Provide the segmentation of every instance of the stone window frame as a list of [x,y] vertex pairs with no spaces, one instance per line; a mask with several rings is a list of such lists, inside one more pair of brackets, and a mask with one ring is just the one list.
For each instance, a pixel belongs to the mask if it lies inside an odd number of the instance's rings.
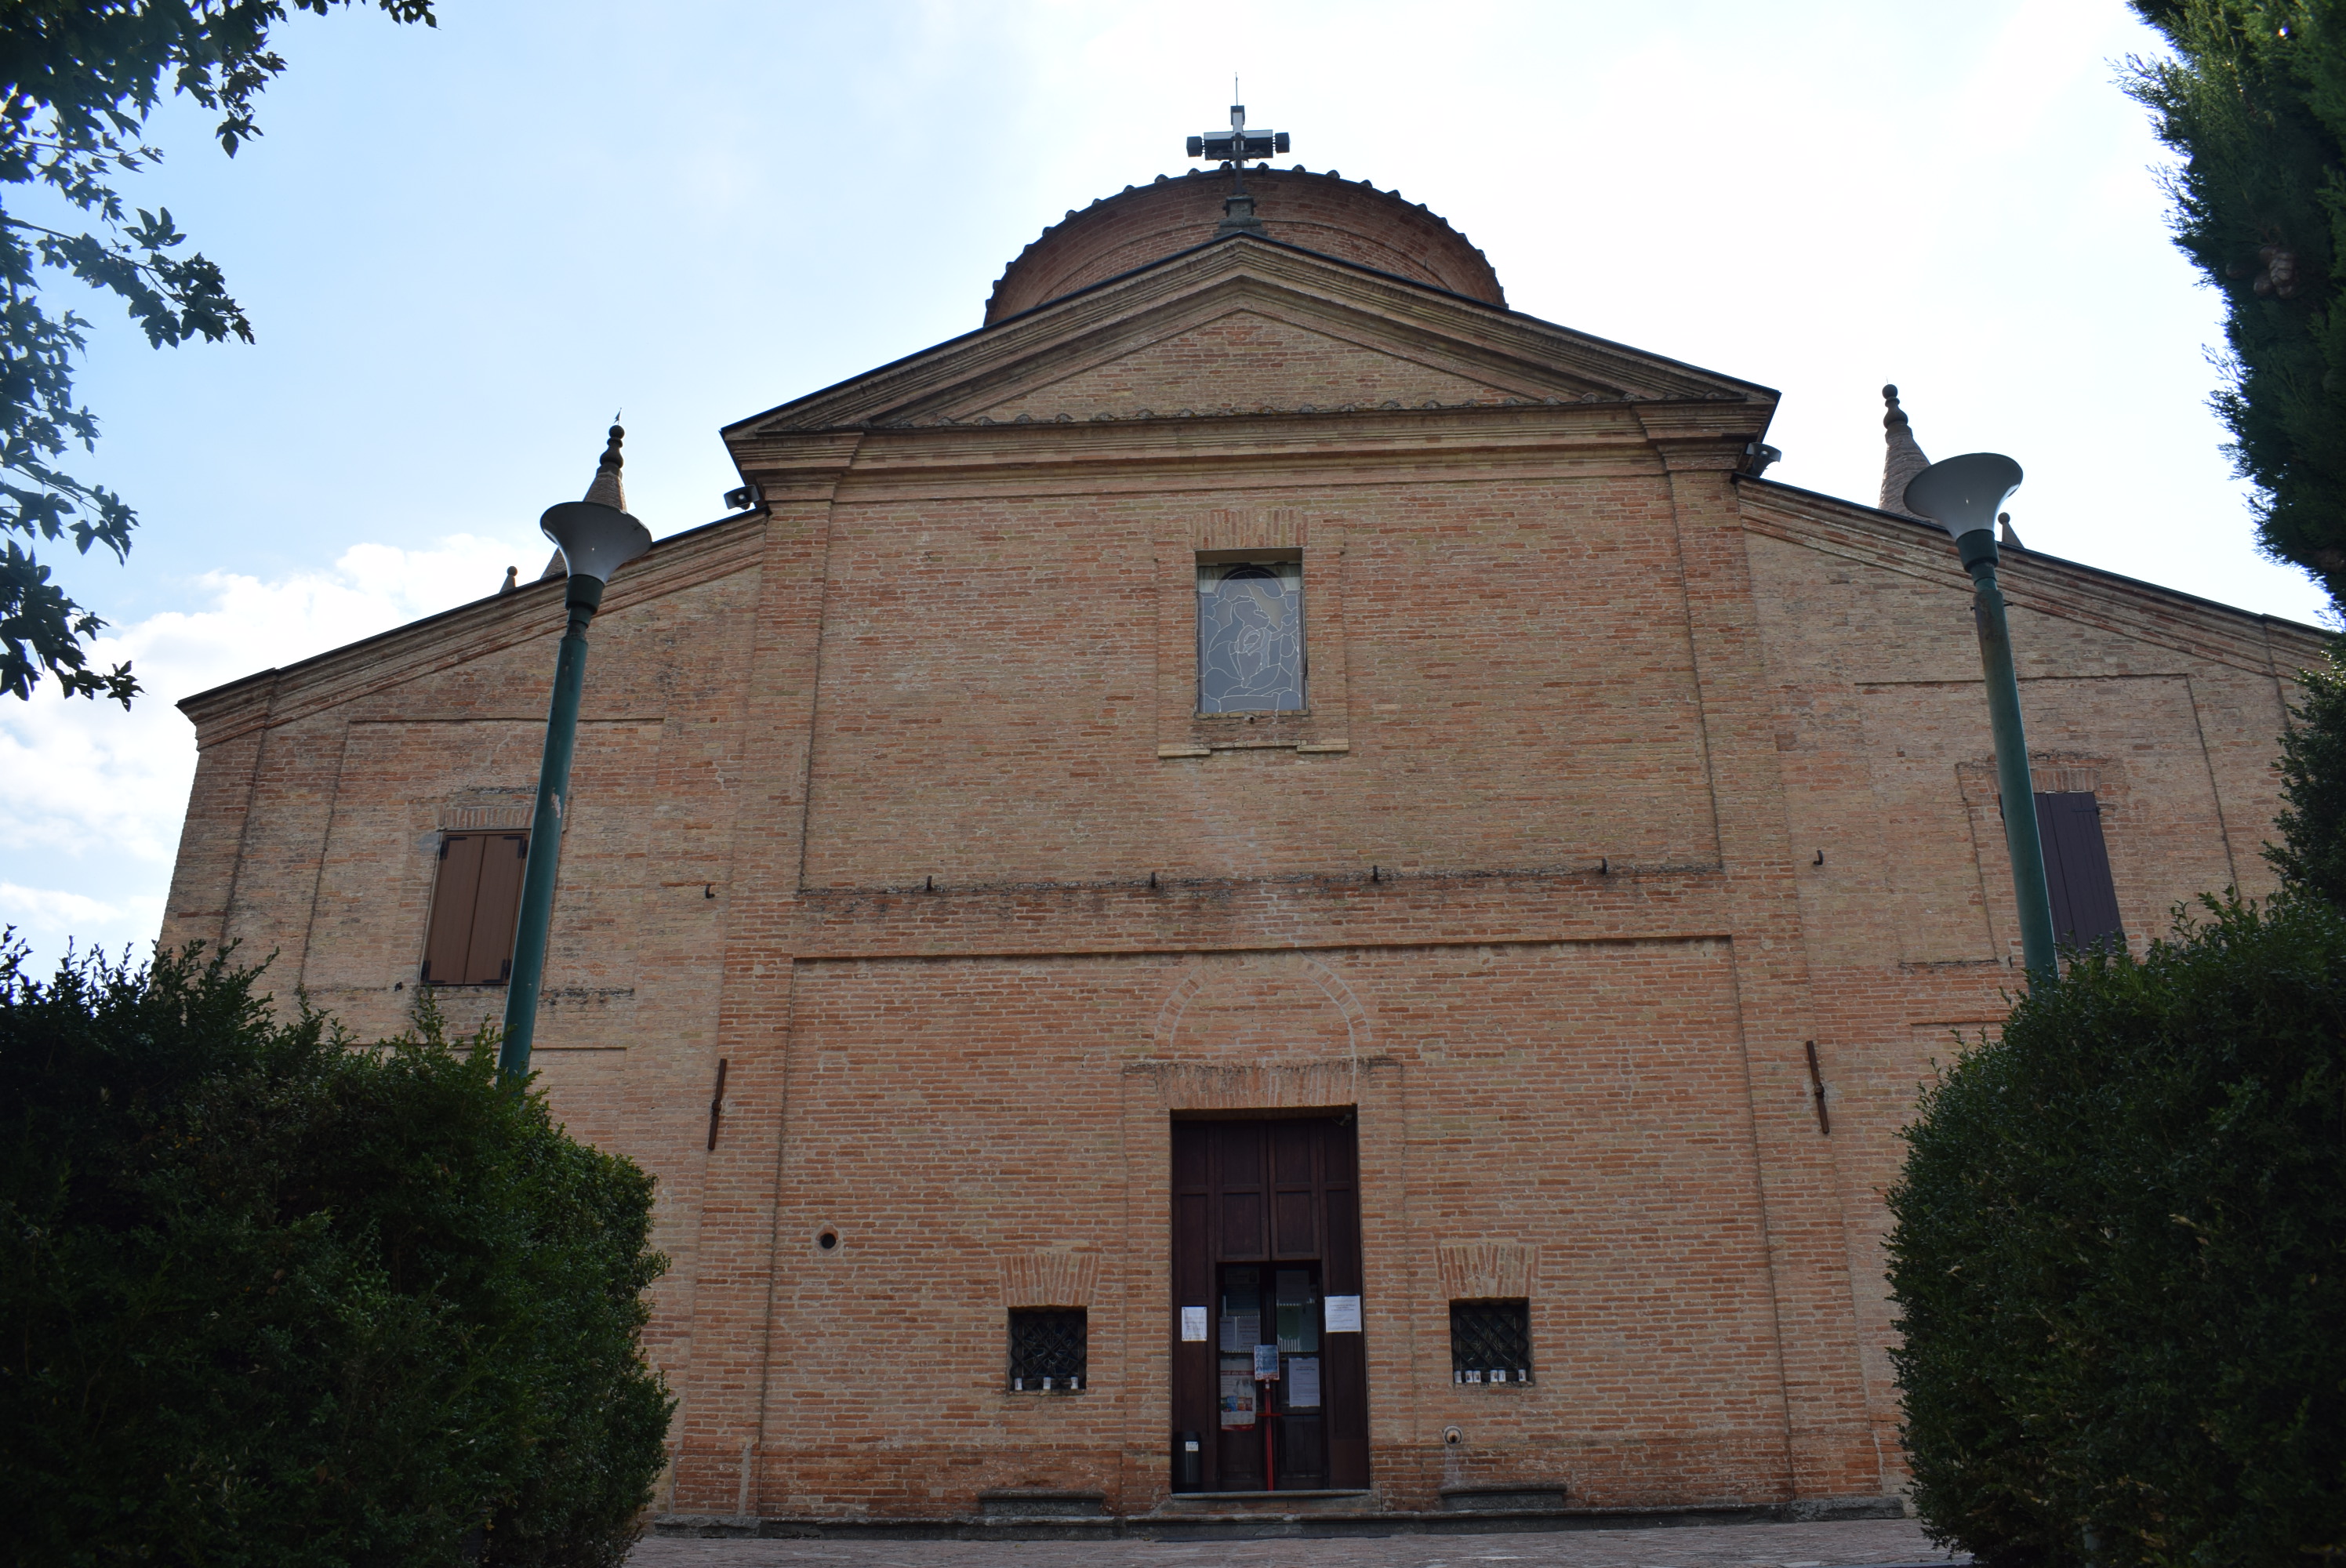
[[[2086,792],[2096,795],[2116,897],[2127,945],[2138,953],[2156,926],[2153,911],[2129,891],[2156,884],[2156,879],[2144,873],[2136,833],[2143,804],[2137,799],[2122,759],[2113,755],[2078,750],[2030,748],[2031,793]],[[1993,753],[1957,761],[1957,789],[1972,830],[1973,859],[1991,952],[2015,962],[2020,949],[2002,816],[2000,781]]]
[[[443,830],[426,909],[424,955],[418,968],[417,983],[436,990],[498,990],[509,985],[513,942],[525,880],[529,829],[499,828],[487,830]],[[454,946],[460,961],[480,948],[484,935],[477,928],[485,911],[505,928],[501,937],[494,926],[487,934],[493,951],[506,952],[495,976],[476,973],[469,964],[458,962],[456,977],[433,974],[434,953]],[[457,846],[478,840],[483,849],[473,860],[470,882],[460,886],[453,878]],[[464,932],[464,940],[451,943],[452,926]],[[518,844],[515,854],[505,852],[507,842]],[[508,903],[514,911],[510,921],[503,913]]]
[[[1334,517],[1306,517],[1295,508],[1255,510],[1209,510],[1188,527],[1169,529],[1156,539],[1155,577],[1158,589],[1157,752],[1160,759],[1209,758],[1219,750],[1284,749],[1301,754],[1348,753],[1349,693],[1343,598],[1343,526]],[[1198,713],[1198,570],[1200,564],[1292,558],[1301,563],[1305,612],[1305,709],[1285,712],[1246,712],[1208,715]]]
[[[442,849],[450,835],[463,833],[528,832],[534,825],[536,788],[533,784],[515,786],[484,785],[459,788],[439,799],[410,800],[414,810],[428,814],[428,828],[419,820],[411,841],[413,872],[403,899],[403,927],[413,934],[413,947],[407,974],[416,984],[446,985],[420,978],[430,946],[431,925],[442,867]],[[472,988],[484,990],[501,989],[503,981],[494,986]]]
[[[1300,549],[1201,551],[1196,553],[1197,635],[1200,669],[1196,698],[1198,718],[1222,721],[1236,719],[1258,723],[1264,718],[1309,713],[1311,696],[1311,596],[1303,573]],[[1207,575],[1217,568],[1250,568],[1281,576],[1291,567],[1295,587],[1294,606],[1298,622],[1294,685],[1303,700],[1297,708],[1228,708],[1208,712],[1205,671],[1209,616]]]

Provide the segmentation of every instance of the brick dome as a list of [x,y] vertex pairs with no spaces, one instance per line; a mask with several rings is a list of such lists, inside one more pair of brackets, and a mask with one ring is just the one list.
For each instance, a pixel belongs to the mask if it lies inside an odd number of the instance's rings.
[[[1290,170],[1250,169],[1246,188],[1256,199],[1256,213],[1268,238],[1504,307],[1504,292],[1484,254],[1435,213],[1368,184],[1298,168]],[[1012,262],[994,288],[984,316],[988,325],[1213,239],[1233,181],[1226,168],[1167,177],[1096,202],[1049,229]]]

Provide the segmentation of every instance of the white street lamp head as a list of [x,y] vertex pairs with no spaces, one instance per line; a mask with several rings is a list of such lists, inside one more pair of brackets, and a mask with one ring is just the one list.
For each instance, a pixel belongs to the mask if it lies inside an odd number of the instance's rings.
[[627,512],[621,479],[623,429],[615,423],[609,430],[609,441],[585,500],[548,507],[541,518],[541,531],[560,548],[569,575],[605,583],[617,567],[648,551],[652,542],[648,528]]
[[2023,469],[2014,460],[1996,453],[1974,453],[1951,458],[1927,467],[1909,483],[1903,495],[1907,511],[1938,523],[1957,539],[1982,530],[1994,531],[1999,511],[2023,481]]

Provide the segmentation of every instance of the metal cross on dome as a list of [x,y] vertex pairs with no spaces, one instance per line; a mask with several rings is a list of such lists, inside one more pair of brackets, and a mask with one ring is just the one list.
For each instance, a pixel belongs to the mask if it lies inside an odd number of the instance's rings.
[[1209,158],[1229,162],[1239,178],[1237,188],[1243,190],[1243,165],[1247,160],[1267,158],[1274,154],[1286,154],[1290,149],[1289,133],[1250,129],[1246,126],[1243,104],[1230,106],[1230,130],[1189,137],[1187,142],[1188,156],[1193,158]]

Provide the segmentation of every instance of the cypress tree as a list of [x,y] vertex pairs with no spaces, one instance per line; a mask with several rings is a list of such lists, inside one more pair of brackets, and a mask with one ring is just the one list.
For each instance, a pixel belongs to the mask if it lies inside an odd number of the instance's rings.
[[2127,91],[2154,112],[2158,137],[2184,160],[2168,178],[2176,241],[2226,299],[2225,383],[2210,401],[2230,432],[2236,472],[2256,486],[2259,545],[2269,555],[2310,571],[2338,604],[2346,605],[2346,311],[2336,309],[2346,268],[2346,0],[2133,0],[2135,9],[2174,46],[2175,58],[2128,62]]
[[2326,667],[2299,672],[2304,700],[2294,710],[2281,738],[2282,807],[2276,819],[2282,842],[2265,846],[2264,856],[2287,884],[2346,909],[2346,638],[2332,642]]

